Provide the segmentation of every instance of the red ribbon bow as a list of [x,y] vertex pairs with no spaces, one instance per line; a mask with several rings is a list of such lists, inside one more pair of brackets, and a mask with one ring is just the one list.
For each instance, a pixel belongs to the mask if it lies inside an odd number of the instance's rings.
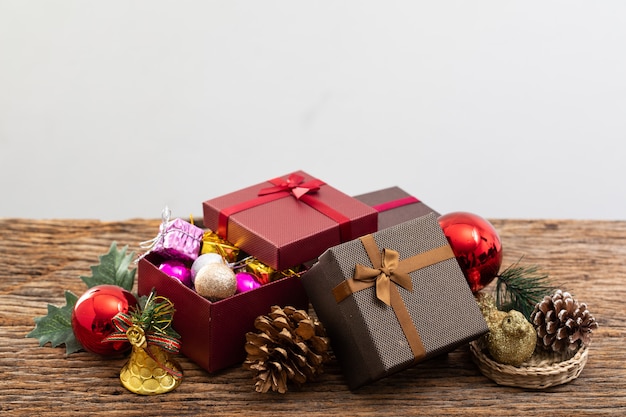
[[[127,331],[135,324],[130,314],[122,312],[119,312],[113,317],[112,322],[116,330],[103,340],[109,342],[120,341],[128,341]],[[161,332],[156,332],[151,330],[145,332],[146,343],[149,345],[156,345],[169,352],[174,353],[178,353],[180,349],[181,345],[180,341],[176,338]]]
[[322,180],[314,179],[304,182],[304,177],[298,173],[293,173],[288,176],[287,180],[279,177],[268,181],[274,186],[259,190],[257,198],[239,203],[221,210],[218,215],[218,221],[217,234],[224,239],[228,239],[227,229],[228,227],[228,220],[231,215],[272,201],[291,196],[304,203],[335,221],[339,224],[341,241],[346,241],[353,238],[350,221],[348,217],[319,200],[311,194],[319,190],[321,186],[326,185]]
[[300,199],[304,194],[311,193],[318,191],[323,184],[325,183],[317,179],[313,179],[303,184],[304,178],[301,174],[290,174],[286,181],[281,178],[276,178],[268,182],[274,183],[274,186],[261,189],[258,193],[259,196],[282,192],[290,192],[296,199]]

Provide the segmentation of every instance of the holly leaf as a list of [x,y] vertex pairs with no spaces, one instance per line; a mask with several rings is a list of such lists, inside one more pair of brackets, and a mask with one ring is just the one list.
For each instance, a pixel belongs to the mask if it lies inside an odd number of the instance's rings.
[[50,342],[52,347],[56,347],[65,344],[67,355],[83,349],[82,345],[76,339],[72,329],[71,320],[72,312],[77,301],[78,297],[70,291],[65,291],[66,306],[58,307],[48,303],[48,315],[34,318],[35,328],[25,336],[38,339],[41,347]]
[[129,269],[134,253],[126,254],[128,246],[124,246],[121,250],[118,250],[116,242],[112,242],[108,253],[99,256],[100,262],[98,265],[94,265],[90,267],[92,273],[91,277],[83,276],[80,277],[85,284],[90,288],[99,285],[106,284],[117,285],[129,291],[133,288],[136,269]]

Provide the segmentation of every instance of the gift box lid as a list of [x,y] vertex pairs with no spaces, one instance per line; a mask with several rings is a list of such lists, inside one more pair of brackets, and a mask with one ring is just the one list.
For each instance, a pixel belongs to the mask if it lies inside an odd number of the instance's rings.
[[394,186],[358,195],[355,198],[374,208],[378,213],[378,230],[379,230],[431,213],[435,213],[438,217],[440,214],[429,206],[419,199],[411,195],[404,190],[397,186]]
[[[303,276],[302,281],[318,317],[326,328],[334,351],[351,388],[355,388],[405,369],[419,362],[449,351],[486,333],[487,325],[434,213],[430,213],[361,238],[329,248]],[[400,319],[400,308],[391,307],[379,299],[376,284],[353,292],[338,301],[337,288],[344,287],[346,282],[353,279],[358,265],[375,270],[371,255],[363,241],[373,241],[379,252],[379,262],[396,251],[400,265],[406,265],[416,259],[435,253],[425,266],[408,272],[413,291],[391,282],[391,287],[395,288],[406,311],[404,319]],[[417,334],[423,350],[418,355],[412,344],[413,332]],[[406,327],[407,314],[410,326]]]
[[278,270],[286,269],[314,259],[327,248],[377,230],[377,212],[366,204],[348,195],[302,171],[297,171],[291,174],[238,190],[203,202],[204,226],[217,232],[220,236],[271,267]]

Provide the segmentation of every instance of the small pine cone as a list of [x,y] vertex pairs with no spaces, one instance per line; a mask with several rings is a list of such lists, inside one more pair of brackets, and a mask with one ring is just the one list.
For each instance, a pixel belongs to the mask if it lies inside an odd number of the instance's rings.
[[598,324],[587,308],[586,304],[577,302],[570,293],[557,289],[554,294],[545,296],[543,300],[536,305],[530,317],[530,321],[536,328],[538,339],[538,345],[555,352],[564,353],[568,351],[577,351],[581,346],[590,345],[592,331],[598,328]]
[[254,325],[258,332],[247,332],[245,348],[248,356],[242,367],[255,372],[255,391],[265,393],[271,390],[284,394],[287,390],[287,383],[290,382],[299,387],[307,381],[315,380],[323,371],[323,364],[329,360],[329,341],[320,322],[311,318],[305,311],[288,306],[283,308],[273,306],[270,313],[256,318]]

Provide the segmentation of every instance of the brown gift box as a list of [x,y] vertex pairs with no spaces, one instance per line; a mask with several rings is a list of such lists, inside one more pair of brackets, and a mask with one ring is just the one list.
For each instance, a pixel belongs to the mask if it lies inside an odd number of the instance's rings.
[[377,230],[377,212],[369,206],[302,171],[298,171],[281,178],[277,178],[218,197],[203,202],[204,226],[214,231],[220,236],[267,265],[277,270],[282,270],[314,260],[327,248]]
[[[434,213],[432,213],[385,229],[368,236],[338,245],[325,251],[318,260],[302,277],[302,282],[318,316],[328,332],[332,347],[350,387],[354,389],[407,368],[419,362],[449,351],[478,337],[487,332],[487,325]],[[353,276],[360,271],[370,271],[380,265],[381,259],[391,259],[395,251],[399,257],[399,266],[388,260],[382,270],[387,271],[376,278],[376,286],[359,288]],[[390,281],[390,293],[396,292],[396,302],[392,298],[391,306],[377,298],[381,292],[376,288],[383,277],[393,278],[407,272],[412,291]],[[413,271],[415,258],[427,265]],[[355,289],[346,291],[349,282],[356,285]],[[368,248],[367,243],[374,242],[375,252]]]
[[378,213],[378,230],[380,230],[427,214],[432,212],[439,216],[440,214],[424,203],[397,186],[391,187],[367,193],[353,197],[374,208]]
[[138,295],[148,295],[154,288],[159,296],[164,296],[173,302],[176,310],[173,320],[173,327],[181,336],[181,353],[209,372],[214,372],[243,362],[246,356],[245,347],[245,334],[250,331],[254,331],[254,320],[259,316],[269,313],[273,305],[284,306],[288,305],[307,310],[309,306],[308,298],[299,278],[295,276],[279,279],[252,290],[212,303],[199,295],[176,279],[170,277],[157,268],[162,260],[157,253],[150,253],[138,261]]

